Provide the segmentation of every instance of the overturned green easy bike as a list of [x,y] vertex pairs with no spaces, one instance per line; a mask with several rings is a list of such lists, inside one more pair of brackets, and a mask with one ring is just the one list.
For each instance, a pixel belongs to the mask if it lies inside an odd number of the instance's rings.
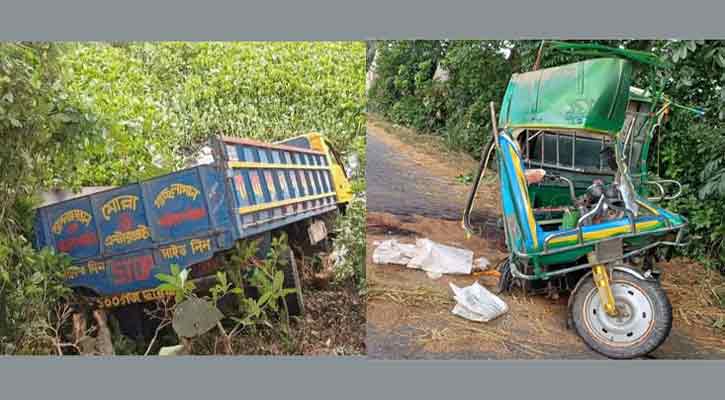
[[[463,218],[463,225],[470,232],[477,231],[469,216],[490,155],[496,151],[504,229],[509,258],[500,266],[501,275],[498,290],[503,291],[519,286],[530,292],[555,295],[569,291],[569,322],[590,348],[610,358],[632,358],[642,356],[656,349],[668,337],[672,323],[671,304],[659,282],[660,274],[654,264],[664,256],[662,249],[686,245],[686,218],[656,205],[660,201],[678,197],[682,187],[676,181],[659,179],[646,169],[650,145],[656,137],[663,118],[674,103],[660,94],[631,87],[632,64],[636,61],[652,64],[657,60],[645,53],[593,46],[589,50],[602,51],[605,57],[513,75],[508,85],[497,120],[492,102],[493,141],[485,151]],[[543,179],[535,183],[527,182],[527,168],[544,169]]]

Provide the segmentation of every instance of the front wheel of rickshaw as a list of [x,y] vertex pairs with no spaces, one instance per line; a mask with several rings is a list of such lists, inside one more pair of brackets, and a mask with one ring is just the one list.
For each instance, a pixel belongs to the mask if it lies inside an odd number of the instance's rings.
[[671,305],[663,288],[655,281],[639,279],[633,275],[619,271],[613,271],[610,284],[617,310],[617,316],[611,316],[606,313],[591,275],[586,275],[571,295],[573,300],[570,312],[573,323],[578,334],[591,349],[610,358],[625,359],[641,357],[655,350],[668,337],[672,324],[672,312]]

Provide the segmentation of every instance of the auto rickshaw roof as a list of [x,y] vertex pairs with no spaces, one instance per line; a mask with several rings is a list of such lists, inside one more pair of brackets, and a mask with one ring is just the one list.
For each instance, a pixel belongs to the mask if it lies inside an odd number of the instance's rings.
[[[630,98],[632,66],[628,60],[620,58],[598,58],[575,63],[513,75],[506,90],[500,114],[499,126],[511,128],[567,129],[584,130],[615,135],[623,126],[627,104]],[[635,87],[633,99],[643,101],[648,98],[645,92]]]

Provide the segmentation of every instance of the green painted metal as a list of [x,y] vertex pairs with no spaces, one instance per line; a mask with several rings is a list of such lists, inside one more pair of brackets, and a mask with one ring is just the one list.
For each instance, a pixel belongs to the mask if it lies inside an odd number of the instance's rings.
[[560,229],[564,230],[576,228],[578,220],[580,217],[580,212],[575,209],[573,210],[567,210],[563,215],[562,219],[562,223]]
[[652,99],[649,93],[643,89],[634,86],[630,86],[629,97],[630,101],[636,101],[648,103],[653,103]]
[[519,128],[575,129],[616,135],[622,128],[629,96],[632,68],[630,61],[618,58],[600,58],[513,75],[504,96],[499,122],[502,127]]
[[[538,184],[529,186],[529,195],[532,206],[536,208],[555,207],[571,205],[571,200],[568,188],[563,186],[550,184]],[[583,190],[576,194],[583,194]]]
[[[532,263],[538,262],[540,266],[556,266],[575,262],[586,263],[584,257],[595,249],[593,244],[590,246],[586,246],[559,253],[550,254],[545,256],[536,256],[532,257]],[[625,247],[637,248],[646,246],[656,240],[661,239],[664,235],[655,235],[651,236],[643,236],[627,238],[624,242]],[[551,273],[544,272],[537,275],[537,279],[547,279],[551,277]],[[557,269],[549,269],[553,272]]]
[[557,41],[548,41],[549,47],[554,50],[561,52],[579,56],[598,57],[620,57],[641,64],[649,65],[660,68],[668,68],[673,67],[671,63],[650,52],[623,48],[619,47],[612,47],[594,43],[577,43]]

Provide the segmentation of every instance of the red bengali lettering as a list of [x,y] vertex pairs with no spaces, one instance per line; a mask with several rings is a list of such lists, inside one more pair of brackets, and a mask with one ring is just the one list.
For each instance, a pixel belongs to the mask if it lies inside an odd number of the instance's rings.
[[76,237],[65,238],[57,242],[57,249],[62,252],[70,252],[77,247],[93,245],[97,243],[97,239],[96,235],[92,232],[88,232]]
[[216,258],[211,258],[211,259],[195,264],[191,266],[191,274],[192,278],[196,278],[204,276],[210,275],[220,269],[221,265],[220,261]]
[[162,216],[159,220],[159,224],[164,227],[176,225],[182,222],[196,220],[200,219],[206,216],[206,211],[202,208],[192,208],[184,211],[173,213],[167,213]]
[[114,285],[122,285],[131,283],[137,281],[149,280],[153,266],[153,258],[149,255],[144,255],[124,259],[114,260],[111,263],[111,269]]

